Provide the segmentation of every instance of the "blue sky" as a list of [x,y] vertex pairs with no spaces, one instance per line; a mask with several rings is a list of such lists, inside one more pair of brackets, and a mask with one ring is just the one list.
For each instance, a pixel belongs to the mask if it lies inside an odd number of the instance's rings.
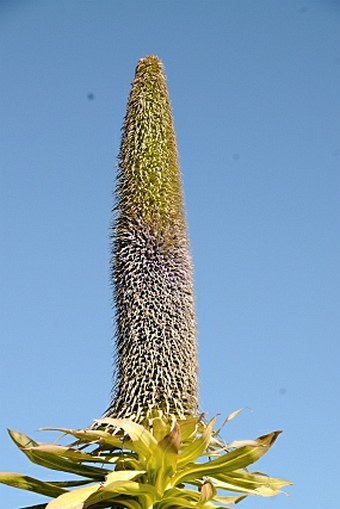
[[[224,430],[225,440],[252,438],[278,428],[285,432],[256,469],[295,481],[288,495],[270,499],[248,499],[242,506],[255,509],[337,509],[339,466],[339,328],[340,2],[333,0],[194,0],[150,1],[2,0],[0,4],[0,44],[1,66],[0,95],[0,132],[1,338],[0,471],[17,471],[42,477],[42,473],[12,446],[6,433],[7,426],[43,439],[35,431],[42,426],[84,427],[105,410],[110,396],[113,328],[109,268],[109,233],[117,151],[127,98],[137,59],[149,54],[156,54],[164,61],[176,124],[194,265],[199,332],[201,407],[211,416],[219,413],[223,416],[241,406],[247,409]],[[1,508],[14,509],[40,501],[39,496],[0,486]]]

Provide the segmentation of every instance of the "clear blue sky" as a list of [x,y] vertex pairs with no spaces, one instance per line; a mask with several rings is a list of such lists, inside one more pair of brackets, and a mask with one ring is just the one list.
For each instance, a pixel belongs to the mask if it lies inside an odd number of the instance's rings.
[[[103,412],[109,400],[111,382],[112,322],[111,290],[109,282],[109,233],[116,160],[127,97],[138,58],[156,53],[165,63],[177,132],[195,271],[200,349],[201,406],[210,416],[248,407],[224,432],[226,440],[249,438],[280,428],[285,432],[257,469],[295,481],[289,495],[270,499],[250,499],[240,505],[250,509],[338,509],[340,396],[339,391],[339,289],[340,51],[340,2],[328,0],[174,0],[168,1],[2,0],[0,4],[0,87],[1,243],[0,470],[17,471],[41,477],[40,469],[30,464],[11,444],[5,430],[7,426],[40,438],[34,431],[41,426],[83,427]],[[15,509],[41,500],[38,496],[0,486],[0,507]]]

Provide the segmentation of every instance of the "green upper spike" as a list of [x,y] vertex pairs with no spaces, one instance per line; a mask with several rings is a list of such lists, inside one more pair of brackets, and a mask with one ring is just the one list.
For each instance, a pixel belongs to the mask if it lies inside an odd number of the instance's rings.
[[119,160],[120,173],[118,190],[120,211],[128,217],[140,217],[149,225],[153,225],[159,231],[169,230],[172,225],[176,224],[176,229],[184,231],[185,227],[181,183],[175,135],[168,92],[162,64],[157,57],[151,56],[140,60],[137,66],[136,73],[129,99]]
[[197,385],[197,359],[196,330],[191,260],[184,213],[183,196],[174,128],[169,97],[162,63],[156,56],[148,56],[139,61],[128,102],[119,157],[119,169],[117,183],[117,200],[112,237],[112,271],[116,320],[116,376],[112,400],[106,415],[118,417],[131,417],[137,420],[142,420],[155,410],[182,417],[196,414],[198,410]]

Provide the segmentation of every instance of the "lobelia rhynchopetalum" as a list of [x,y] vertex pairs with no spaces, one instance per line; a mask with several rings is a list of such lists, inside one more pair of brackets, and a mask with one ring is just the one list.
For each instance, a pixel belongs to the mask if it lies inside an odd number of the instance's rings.
[[[9,430],[10,437],[23,453],[34,463],[51,470],[73,474],[69,481],[42,481],[24,474],[0,472],[0,482],[18,488],[36,492],[53,500],[21,509],[178,509],[183,508],[226,509],[250,496],[274,496],[289,482],[246,469],[263,456],[273,444],[280,432],[275,431],[254,439],[224,443],[214,426],[215,418],[208,422],[199,412],[197,389],[197,351],[192,269],[184,210],[181,180],[171,109],[162,63],[156,56],[148,56],[139,61],[128,102],[119,157],[115,217],[112,233],[112,275],[116,316],[115,381],[110,404],[103,417],[86,429],[49,428],[63,435],[53,444],[37,442],[22,433]],[[240,412],[236,410],[225,419],[224,425]]]

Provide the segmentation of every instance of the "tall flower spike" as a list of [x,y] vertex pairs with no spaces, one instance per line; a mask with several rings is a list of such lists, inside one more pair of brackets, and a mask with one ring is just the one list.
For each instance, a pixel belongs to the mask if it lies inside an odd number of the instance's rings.
[[197,358],[196,331],[191,259],[185,219],[180,171],[171,108],[162,64],[156,56],[149,56],[139,61],[128,102],[119,157],[119,170],[117,184],[117,201],[112,237],[112,271],[116,325],[116,376],[111,403],[105,415],[143,420],[156,409],[181,418],[198,413],[197,388]]
[[[117,330],[116,337],[117,375],[112,400],[105,417],[86,429],[53,428],[72,442],[38,443],[22,433],[9,430],[10,436],[19,449],[34,463],[50,469],[71,473],[73,479],[62,483],[43,481],[26,475],[10,472],[0,472],[0,483],[37,493],[53,499],[34,508],[63,509],[90,507],[94,509],[115,508],[181,509],[193,507],[226,509],[249,496],[275,496],[291,482],[247,470],[248,466],[260,459],[270,448],[280,433],[275,431],[255,439],[224,444],[213,427],[215,419],[207,423],[198,415],[196,337],[191,261],[188,246],[175,138],[169,101],[162,64],[156,57],[146,57],[139,62],[128,103],[119,161],[116,214],[113,232],[113,275]],[[237,415],[237,411],[226,417],[225,424]],[[74,481],[74,475],[82,477]]]

